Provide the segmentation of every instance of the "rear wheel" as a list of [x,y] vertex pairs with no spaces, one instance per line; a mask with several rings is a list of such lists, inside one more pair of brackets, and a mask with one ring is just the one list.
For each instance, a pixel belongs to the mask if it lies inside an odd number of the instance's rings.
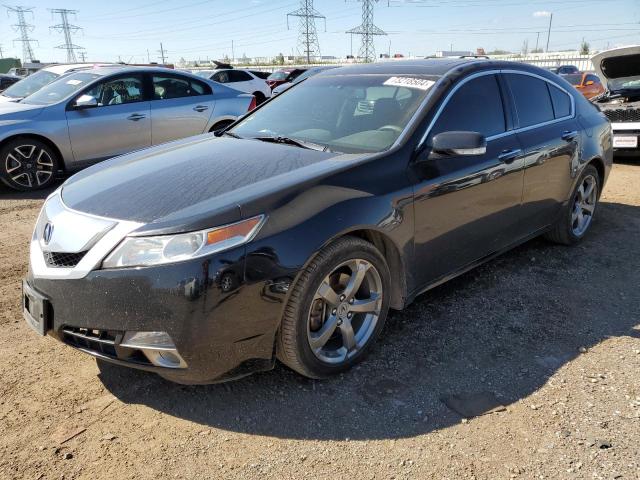
[[39,140],[28,138],[17,138],[4,144],[0,150],[0,179],[11,188],[22,191],[29,191],[47,187],[54,182],[59,163],[58,156],[50,146]]
[[560,219],[546,235],[546,238],[557,243],[568,245],[576,243],[582,239],[586,234],[591,225],[596,209],[600,191],[600,180],[598,172],[594,166],[588,165],[584,170],[577,184],[569,202],[564,211]]
[[346,237],[321,250],[305,269],[293,287],[283,318],[278,340],[278,358],[289,367],[303,375],[313,378],[323,378],[346,370],[363,359],[382,330],[388,312],[389,270],[385,260],[377,249],[369,243],[358,238]]
[[265,95],[263,93],[259,92],[254,92],[253,94],[256,100],[256,106],[258,106],[263,103],[266,99]]

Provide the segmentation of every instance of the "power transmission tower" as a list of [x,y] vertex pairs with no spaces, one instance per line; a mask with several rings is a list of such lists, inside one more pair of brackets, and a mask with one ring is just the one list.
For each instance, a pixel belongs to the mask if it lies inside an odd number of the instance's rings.
[[54,48],[66,49],[67,55],[67,63],[76,63],[77,61],[75,50],[82,50],[83,47],[73,44],[71,36],[74,33],[82,29],[75,25],[70,24],[68,19],[69,15],[77,15],[77,10],[61,9],[50,9],[52,16],[57,14],[60,15],[61,23],[50,27],[52,29],[64,34],[65,43]]
[[79,54],[81,62],[84,63],[86,62],[86,52],[85,50],[81,50]]
[[162,55],[160,57],[162,61],[163,66],[165,63],[166,54],[169,53],[165,50],[164,50],[162,42],[160,44],[160,50],[156,51]]
[[350,34],[361,35],[362,39],[359,55],[366,62],[374,61],[375,55],[374,36],[387,35],[383,30],[376,26],[373,22],[373,16],[374,4],[380,0],[362,0],[362,24],[345,32]]
[[23,62],[32,62],[34,58],[33,50],[31,46],[31,42],[36,42],[38,41],[29,37],[29,32],[34,31],[34,26],[25,22],[25,13],[30,13],[33,17],[33,7],[13,6],[15,7],[5,6],[8,12],[12,12],[16,14],[18,22],[19,23],[12,25],[15,30],[20,32],[20,39],[14,39],[14,42],[21,42],[23,54],[22,55]]
[[313,0],[301,0],[300,4],[300,8],[287,14],[287,27],[289,30],[289,17],[299,17],[298,54],[306,58],[306,64],[311,63],[311,59],[317,57],[321,57],[315,22],[316,19],[323,19],[325,23],[325,32],[326,30],[326,17],[318,12],[313,5]]

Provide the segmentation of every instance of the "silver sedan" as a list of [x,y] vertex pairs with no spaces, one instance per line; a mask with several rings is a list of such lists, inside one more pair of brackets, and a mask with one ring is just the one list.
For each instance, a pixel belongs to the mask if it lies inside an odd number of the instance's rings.
[[222,85],[190,74],[159,67],[117,67],[99,68],[68,74],[19,102],[0,105],[0,180],[16,190],[29,190],[42,188],[50,184],[58,172],[71,172],[111,157],[165,142],[224,128],[255,105],[253,97]]

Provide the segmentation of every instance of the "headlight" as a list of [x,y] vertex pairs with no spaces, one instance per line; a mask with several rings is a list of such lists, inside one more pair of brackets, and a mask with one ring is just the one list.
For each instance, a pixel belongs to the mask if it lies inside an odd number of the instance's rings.
[[250,241],[257,233],[264,221],[264,215],[260,215],[236,223],[201,231],[181,234],[146,237],[126,237],[103,262],[102,268],[112,268],[156,265],[177,262],[211,254],[237,246]]

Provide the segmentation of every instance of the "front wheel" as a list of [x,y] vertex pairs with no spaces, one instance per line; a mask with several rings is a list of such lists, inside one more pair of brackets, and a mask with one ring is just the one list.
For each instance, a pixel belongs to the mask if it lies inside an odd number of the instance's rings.
[[304,270],[294,285],[285,310],[279,334],[277,353],[280,360],[294,370],[310,378],[323,378],[346,370],[363,359],[382,330],[388,312],[390,275],[385,259],[375,247],[366,241],[353,237],[345,237],[326,247],[318,253]]
[[0,150],[0,179],[11,188],[21,191],[30,191],[45,188],[54,182],[59,163],[58,156],[49,145],[39,140],[28,138],[17,138],[6,143]]
[[586,234],[592,223],[599,197],[601,185],[598,172],[594,166],[588,165],[584,170],[560,219],[545,236],[549,239],[554,242],[567,245],[571,245],[581,240]]

